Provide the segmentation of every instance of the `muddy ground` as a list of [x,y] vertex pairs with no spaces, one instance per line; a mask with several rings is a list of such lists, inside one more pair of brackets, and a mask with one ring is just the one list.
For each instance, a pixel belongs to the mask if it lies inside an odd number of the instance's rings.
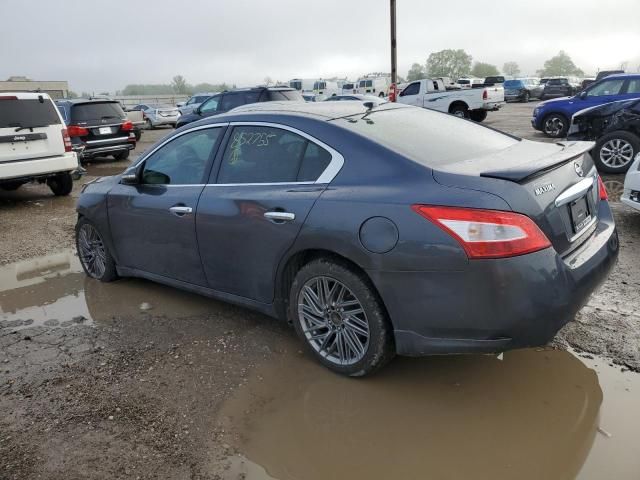
[[[27,186],[14,193],[0,193],[0,479],[101,479],[128,478],[152,479],[479,478],[636,478],[640,468],[639,428],[640,375],[628,370],[640,370],[640,276],[634,260],[640,258],[640,215],[622,207],[615,199],[623,178],[606,177],[620,233],[621,255],[613,274],[575,319],[557,335],[552,348],[509,352],[500,357],[478,356],[396,360],[379,375],[361,381],[340,378],[321,368],[303,354],[292,332],[280,323],[253,312],[141,280],[127,279],[106,285],[86,279],[73,252],[74,201],[80,184],[70,198],[54,198],[44,186]],[[529,128],[531,105],[511,104],[488,118],[489,125],[529,138],[543,140]],[[130,163],[105,160],[90,164],[88,177],[116,173]],[[146,131],[136,151],[141,151],[170,130]]]

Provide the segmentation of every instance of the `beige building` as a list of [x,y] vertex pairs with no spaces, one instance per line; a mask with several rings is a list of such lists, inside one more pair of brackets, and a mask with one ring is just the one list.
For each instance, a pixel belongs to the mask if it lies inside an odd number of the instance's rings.
[[38,90],[48,94],[54,99],[67,98],[69,89],[67,81],[35,81],[23,76],[12,76],[6,81],[0,81],[0,92],[6,92],[13,91],[17,92],[24,91],[36,91]]

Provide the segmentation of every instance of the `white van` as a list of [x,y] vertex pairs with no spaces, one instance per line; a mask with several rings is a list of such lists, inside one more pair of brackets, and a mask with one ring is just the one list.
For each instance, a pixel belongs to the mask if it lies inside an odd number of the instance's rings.
[[317,97],[318,100],[323,100],[332,96],[342,93],[338,86],[337,82],[333,81],[319,80],[314,83],[313,88],[313,92]]
[[359,79],[358,83],[357,94],[366,94],[375,95],[380,97],[384,97],[388,95],[388,90],[391,84],[390,77],[384,76],[379,76],[375,77],[363,77]]
[[293,79],[288,82],[290,87],[302,92],[312,92],[314,88],[314,85],[317,80],[315,79]]
[[72,149],[72,144],[62,117],[50,97],[44,93],[12,93],[0,92],[0,189],[11,191],[30,181],[36,181],[47,184],[55,195],[68,195],[73,187],[72,172],[78,168],[77,154]]

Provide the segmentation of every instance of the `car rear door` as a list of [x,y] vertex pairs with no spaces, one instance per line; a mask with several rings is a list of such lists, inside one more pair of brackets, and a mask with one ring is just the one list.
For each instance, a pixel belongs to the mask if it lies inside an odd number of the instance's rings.
[[138,183],[134,185],[117,184],[108,194],[108,210],[111,231],[119,265],[167,278],[205,287],[206,282],[198,250],[196,235],[195,212],[218,145],[224,134],[226,125],[208,125],[193,128],[171,137],[143,159],[139,170],[140,174]]
[[283,125],[256,122],[235,124],[227,135],[226,148],[219,154],[217,178],[205,187],[200,200],[196,218],[198,243],[206,277],[210,288],[263,303],[272,303],[274,296],[274,282],[278,266],[286,251],[292,246],[311,208],[343,163],[342,156],[330,147],[299,130]]
[[63,155],[66,151],[61,131],[65,128],[57,108],[47,96],[31,94],[16,94],[4,95],[0,92],[0,162],[26,160]]

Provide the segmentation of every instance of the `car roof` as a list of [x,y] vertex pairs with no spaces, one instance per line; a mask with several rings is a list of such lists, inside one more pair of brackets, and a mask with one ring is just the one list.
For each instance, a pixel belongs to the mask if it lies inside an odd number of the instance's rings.
[[65,99],[57,100],[55,104],[63,105],[61,104],[74,105],[80,104],[97,103],[121,103],[116,100],[109,99],[103,98],[90,99],[82,98],[75,98],[73,99]]
[[[358,114],[364,114],[367,110],[362,101],[355,101],[329,102],[295,102],[291,101],[285,102],[266,102],[251,104],[240,106],[224,114],[213,117],[211,119],[219,119],[239,114],[282,114],[312,117],[326,121]],[[412,108],[403,104],[389,103],[385,103],[375,107],[375,110],[385,109]]]
[[286,86],[276,86],[272,87],[260,86],[255,87],[235,88],[230,90],[226,90],[220,93],[246,92],[249,91],[261,91],[265,90],[274,91],[297,91],[294,88]]
[[618,73],[616,74],[612,74],[604,76],[606,77],[601,78],[601,80],[608,79],[619,79],[636,78],[640,78],[640,73]]
[[50,97],[47,93],[43,92],[5,92],[0,92],[0,96],[7,97],[17,97],[18,100],[24,100],[37,99],[42,96],[44,99],[50,99]]

